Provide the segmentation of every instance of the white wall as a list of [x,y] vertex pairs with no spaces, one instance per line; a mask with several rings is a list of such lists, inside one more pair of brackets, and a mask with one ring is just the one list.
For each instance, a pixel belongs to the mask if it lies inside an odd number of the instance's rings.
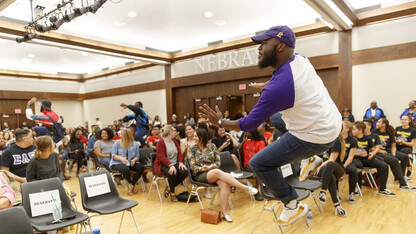
[[[74,127],[81,125],[83,125],[84,121],[83,112],[83,101],[69,100],[52,100],[52,109],[59,115],[63,116],[64,120],[63,124],[65,128]],[[37,115],[41,114],[40,111],[40,102],[37,102],[35,107],[35,111]]]
[[339,52],[339,36],[338,32],[330,32],[332,33],[327,33],[310,36],[297,39],[295,47],[295,52],[304,56],[309,57],[319,56],[324,55],[331,54],[335,54]]
[[352,111],[357,120],[362,119],[365,111],[369,107],[372,100],[376,100],[379,107],[383,109],[390,123],[395,127],[401,124],[400,123],[399,115],[408,107],[408,103],[412,100],[416,99],[416,93],[415,89],[416,85],[415,72],[416,62],[416,58],[410,58],[412,59],[407,59],[367,64],[353,66],[352,73]]
[[121,95],[117,96],[94,99],[85,100],[83,105],[84,109],[83,111],[85,120],[88,121],[90,126],[95,123],[95,118],[99,117],[104,127],[105,126],[112,124],[114,120],[120,119],[131,112],[131,111],[127,109],[122,112],[120,105],[122,103],[129,104],[133,104],[137,101],[141,101],[148,113],[152,119],[155,115],[159,115],[163,123],[165,123],[167,119],[166,106],[166,97],[165,90],[154,90],[156,91],[151,91],[132,94]]
[[123,87],[131,85],[141,84],[150,82],[163,80],[165,79],[164,70],[164,66],[157,66],[130,72],[124,73],[103,78],[100,78],[86,81],[83,85],[82,83],[84,93],[92,92],[114,88]]
[[77,82],[69,81],[63,81],[47,80],[20,78],[8,77],[0,76],[0,86],[2,90],[28,91],[33,92],[45,92],[68,93],[81,93],[81,83]]
[[352,31],[352,51],[373,48],[392,45],[405,43],[412,42],[416,41],[416,16],[409,17],[388,21],[381,23],[373,24],[354,28]]

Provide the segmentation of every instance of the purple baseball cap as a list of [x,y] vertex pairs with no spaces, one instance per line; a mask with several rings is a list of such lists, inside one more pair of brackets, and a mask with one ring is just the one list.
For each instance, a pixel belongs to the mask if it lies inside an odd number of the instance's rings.
[[259,35],[251,37],[252,41],[257,44],[261,44],[262,42],[271,38],[275,38],[292,48],[295,48],[295,44],[296,38],[294,33],[291,28],[287,27],[289,26],[285,26],[279,25],[281,26],[275,26],[270,28],[270,29],[263,33]]

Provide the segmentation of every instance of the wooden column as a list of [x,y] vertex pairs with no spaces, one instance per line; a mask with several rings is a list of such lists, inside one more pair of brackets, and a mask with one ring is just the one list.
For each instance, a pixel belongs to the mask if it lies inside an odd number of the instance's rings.
[[346,107],[352,108],[352,47],[351,30],[347,31],[339,31],[339,53],[338,62],[339,66],[338,73],[338,109],[341,111]]
[[171,83],[171,66],[169,63],[168,65],[164,65],[165,77],[165,85],[166,99],[167,117],[166,123],[167,122],[168,124],[171,120],[171,117],[175,110],[174,103],[173,93]]

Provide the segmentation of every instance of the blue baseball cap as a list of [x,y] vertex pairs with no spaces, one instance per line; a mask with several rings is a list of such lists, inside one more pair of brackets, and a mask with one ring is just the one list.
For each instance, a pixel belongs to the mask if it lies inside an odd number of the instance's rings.
[[281,26],[275,26],[270,28],[270,29],[263,33],[259,35],[251,37],[252,41],[257,44],[261,44],[262,42],[271,38],[275,38],[292,48],[295,48],[295,44],[296,38],[294,33],[291,28],[287,27],[289,26],[285,26],[279,25]]

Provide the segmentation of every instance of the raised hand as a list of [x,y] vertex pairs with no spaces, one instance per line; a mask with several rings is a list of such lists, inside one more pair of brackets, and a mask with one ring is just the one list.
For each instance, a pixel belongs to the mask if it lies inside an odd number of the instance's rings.
[[208,106],[207,104],[202,104],[204,105],[199,107],[199,108],[201,112],[198,112],[199,116],[203,118],[208,119],[210,123],[211,123],[218,126],[218,121],[223,118],[223,115],[219,109],[218,106],[215,106],[216,111],[215,111]]

